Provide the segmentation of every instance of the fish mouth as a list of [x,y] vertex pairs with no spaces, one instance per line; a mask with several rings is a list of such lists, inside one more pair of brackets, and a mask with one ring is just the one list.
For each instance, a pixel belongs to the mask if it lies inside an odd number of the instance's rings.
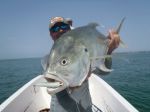
[[63,85],[63,81],[62,81],[56,76],[48,74],[49,75],[45,75],[45,78],[47,82],[52,83],[58,82],[62,85]]
[[59,92],[65,89],[66,87],[67,89],[68,84],[65,80],[60,77],[57,77],[61,75],[57,75],[53,73],[47,73],[49,74],[45,74],[44,77],[46,80],[47,81],[45,87],[47,87],[47,92],[50,94],[54,94]]

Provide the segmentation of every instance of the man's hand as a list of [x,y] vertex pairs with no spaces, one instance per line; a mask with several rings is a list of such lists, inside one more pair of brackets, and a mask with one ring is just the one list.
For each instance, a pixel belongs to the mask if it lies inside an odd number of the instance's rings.
[[108,54],[110,54],[117,48],[118,48],[120,41],[120,37],[118,33],[114,30],[112,29],[113,30],[109,30],[109,34],[108,37],[109,41],[109,45]]

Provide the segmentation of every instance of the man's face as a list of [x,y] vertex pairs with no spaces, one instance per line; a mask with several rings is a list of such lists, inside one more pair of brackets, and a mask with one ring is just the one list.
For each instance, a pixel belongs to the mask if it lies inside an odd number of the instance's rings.
[[61,35],[70,30],[71,30],[70,27],[70,25],[68,24],[66,24],[62,22],[59,22],[55,24],[50,30],[50,34],[52,37],[52,38],[54,41],[58,39]]

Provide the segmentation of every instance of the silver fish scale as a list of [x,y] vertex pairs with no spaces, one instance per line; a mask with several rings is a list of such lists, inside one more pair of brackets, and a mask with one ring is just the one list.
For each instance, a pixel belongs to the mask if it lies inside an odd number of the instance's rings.
[[[67,51],[72,47],[70,46],[85,46],[89,52],[91,58],[92,56],[93,58],[102,56],[107,55],[108,45],[106,36],[99,32],[96,28],[97,24],[93,23],[92,23],[86,26],[80,27],[70,31],[62,35],[61,38],[58,39],[55,43],[54,48],[57,49],[58,47],[57,53],[58,51],[58,54],[62,52]],[[103,61],[101,61],[100,60],[98,64],[92,64],[95,66],[99,65],[105,61],[103,59],[99,59]],[[61,50],[60,48],[61,46]],[[95,63],[94,61],[93,63]]]

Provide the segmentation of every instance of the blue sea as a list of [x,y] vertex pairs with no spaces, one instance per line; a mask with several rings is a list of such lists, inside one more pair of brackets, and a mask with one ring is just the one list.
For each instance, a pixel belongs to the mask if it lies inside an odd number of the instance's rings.
[[[113,63],[112,67],[114,71],[108,75],[104,76],[101,77],[108,83],[124,97],[135,107],[141,112],[150,112],[150,52],[131,52],[129,53],[119,53],[113,54]],[[42,58],[29,58],[27,59],[18,59],[0,60],[0,103],[1,103],[26,83],[32,79],[40,74],[42,74],[41,59]]]

